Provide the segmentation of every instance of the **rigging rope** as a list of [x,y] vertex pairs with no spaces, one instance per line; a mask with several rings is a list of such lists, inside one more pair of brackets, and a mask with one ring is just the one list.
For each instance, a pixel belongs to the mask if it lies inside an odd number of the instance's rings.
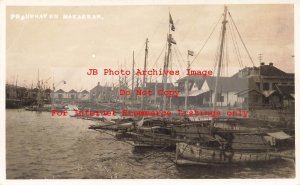
[[211,33],[210,34],[200,49],[194,58],[191,62],[190,65],[194,64],[193,63],[201,52],[205,46],[208,41],[211,37],[215,30],[215,29],[219,23],[222,17],[223,17],[223,13],[217,22],[214,26]]
[[184,66],[183,68],[180,62],[180,60],[178,56],[179,55],[181,54],[178,54],[178,49],[177,47],[174,51],[176,52],[174,52],[177,60],[178,65],[179,63],[181,74],[180,72],[179,78],[181,78],[184,74],[184,70],[185,72],[184,68]]
[[152,68],[157,65],[157,63],[163,52],[164,51],[166,50],[167,46],[168,45],[164,45],[158,57],[155,62],[151,68]]
[[251,56],[244,42],[238,29],[229,11],[228,13],[230,18],[239,36],[239,38],[240,38],[245,49],[252,63],[253,67],[255,66]]
[[233,43],[233,45],[234,51],[237,57],[238,63],[239,61],[239,66],[242,68],[243,65],[242,64],[241,57],[238,51],[239,51],[238,49],[237,42],[236,42],[234,34],[233,29],[229,23],[229,28],[231,39]]
[[180,56],[183,63],[184,65],[184,60],[181,52],[180,51],[178,46],[176,44],[176,48],[179,53],[179,57]]

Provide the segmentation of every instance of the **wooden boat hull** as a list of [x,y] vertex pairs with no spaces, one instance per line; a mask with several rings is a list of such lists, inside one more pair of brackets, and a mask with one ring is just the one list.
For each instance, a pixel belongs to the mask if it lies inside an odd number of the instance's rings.
[[6,109],[17,109],[22,108],[22,104],[21,100],[13,99],[6,99]]
[[174,149],[176,145],[176,141],[171,139],[171,137],[166,135],[158,134],[151,134],[153,133],[143,134],[131,133],[132,135],[132,137],[126,139],[131,142],[133,146],[138,147],[174,147]]
[[200,146],[198,146],[194,144],[189,144],[182,142],[180,142],[176,144],[176,159],[182,158],[190,162],[192,162],[202,164],[226,164],[239,163],[260,162],[269,161],[277,159],[281,158],[280,157],[276,155],[275,156],[273,152],[263,151],[227,151],[223,151],[217,148],[211,148]]

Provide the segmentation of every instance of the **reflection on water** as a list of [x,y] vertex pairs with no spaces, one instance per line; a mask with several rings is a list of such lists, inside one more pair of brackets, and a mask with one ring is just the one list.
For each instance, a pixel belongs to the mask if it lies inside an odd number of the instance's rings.
[[129,144],[115,140],[112,136],[87,129],[89,125],[95,124],[91,121],[72,118],[66,119],[54,118],[47,112],[40,113],[21,110],[6,110],[6,153],[7,179],[59,179],[63,178],[72,179],[80,179],[89,178],[93,179],[104,178],[198,178],[290,178],[295,176],[294,164],[281,160],[271,163],[242,166],[238,166],[216,167],[212,166],[198,167],[179,167],[174,165],[171,159],[174,159],[175,155],[174,151],[147,150],[143,151],[135,149]]

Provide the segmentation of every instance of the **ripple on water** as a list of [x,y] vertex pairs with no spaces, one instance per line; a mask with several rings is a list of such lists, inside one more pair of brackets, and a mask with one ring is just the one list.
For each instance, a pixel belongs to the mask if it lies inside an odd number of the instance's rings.
[[141,151],[133,149],[130,145],[120,142],[116,142],[111,136],[88,129],[88,125],[95,124],[92,121],[73,118],[67,119],[55,119],[51,117],[49,113],[38,113],[25,111],[11,110],[6,110],[6,148],[7,179],[68,179],[72,178],[77,179],[91,178],[100,179],[123,178],[135,178],[139,179],[144,178],[203,178],[293,178],[295,175],[295,168],[293,164],[282,160],[269,164],[246,166],[222,167],[179,167],[174,165],[169,159],[174,159],[175,155],[174,151],[161,152],[157,153],[152,150]]

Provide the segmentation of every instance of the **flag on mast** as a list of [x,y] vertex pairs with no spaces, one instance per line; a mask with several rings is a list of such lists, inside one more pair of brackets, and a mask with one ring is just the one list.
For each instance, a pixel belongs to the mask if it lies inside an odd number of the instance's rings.
[[175,28],[173,20],[171,15],[169,12],[169,23],[171,26],[171,30],[174,31],[175,31]]
[[170,42],[173,44],[176,44],[176,41],[173,39],[172,34],[169,34],[169,39],[168,37],[169,41]]
[[194,56],[194,51],[190,50],[188,50],[188,55],[193,56]]

